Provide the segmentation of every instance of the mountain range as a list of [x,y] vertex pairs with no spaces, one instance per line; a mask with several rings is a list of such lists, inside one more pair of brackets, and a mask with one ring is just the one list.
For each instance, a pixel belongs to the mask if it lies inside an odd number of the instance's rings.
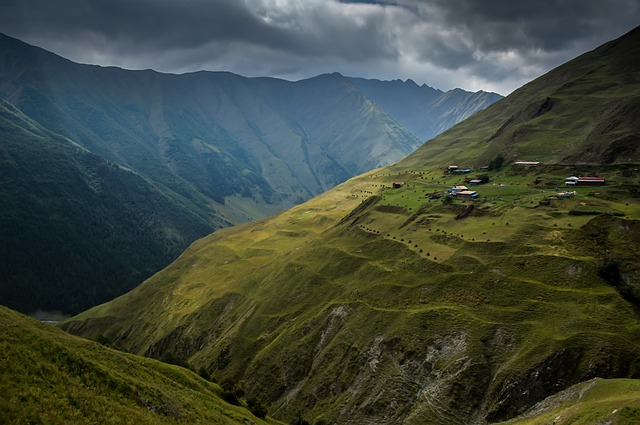
[[220,228],[273,214],[306,200],[359,173],[399,160],[422,144],[421,137],[430,136],[499,98],[495,93],[444,92],[410,82],[367,81],[330,74],[296,82],[267,78],[248,78],[224,72],[204,72],[176,75],[77,64],[4,35],[0,35],[0,105],[2,116],[0,219],[0,268],[6,289],[0,293],[0,303],[27,312],[43,308],[75,313],[125,292],[171,261],[194,240]]
[[[638,423],[640,407],[637,388],[640,371],[640,266],[640,166],[637,116],[640,95],[640,28],[562,65],[436,137],[399,162],[364,173],[304,203],[272,217],[218,231],[192,244],[175,262],[127,294],[78,315],[61,326],[69,332],[108,343],[124,351],[159,359],[176,359],[195,370],[203,370],[218,382],[229,382],[266,406],[270,416],[288,422],[389,424],[586,423]],[[591,176],[604,185],[565,186],[569,176]]]

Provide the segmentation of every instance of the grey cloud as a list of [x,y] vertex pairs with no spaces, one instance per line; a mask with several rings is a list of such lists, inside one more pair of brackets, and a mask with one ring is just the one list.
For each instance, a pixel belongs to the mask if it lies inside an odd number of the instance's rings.
[[287,40],[281,32],[266,25],[240,2],[232,0],[218,0],[214,2],[202,0],[191,0],[187,2],[140,0],[99,0],[95,1],[73,0],[62,0],[54,2],[43,0],[15,0],[5,1],[3,16],[0,21],[1,28],[9,28],[28,34],[33,33],[71,39],[91,34],[122,45],[123,49],[156,48],[171,48],[196,47],[214,40],[224,41],[237,40],[266,43],[283,43]]
[[[266,47],[305,56],[330,56],[347,57],[356,60],[374,56],[393,56],[394,52],[387,34],[378,31],[383,13],[369,15],[362,26],[355,26],[348,16],[326,14],[327,9],[308,8],[297,13],[282,14],[270,13],[271,22],[259,14],[270,9],[236,0],[191,0],[182,2],[145,0],[64,0],[53,2],[46,0],[11,0],[6,2],[0,23],[0,28],[17,35],[37,36],[42,39],[50,37],[81,43],[84,38],[102,39],[115,51],[123,53],[169,49],[193,49],[211,43],[237,42]],[[300,20],[304,20],[304,25],[299,25]]]
[[433,33],[424,35],[418,48],[418,54],[421,61],[429,62],[448,69],[457,69],[474,62],[473,53],[473,49],[453,37],[447,37],[443,38],[436,33]]
[[520,83],[629,30],[640,22],[640,0],[486,0],[186,0],[181,2],[166,0],[4,0],[0,23],[0,31],[48,49],[77,61],[135,68],[151,68],[168,72],[194,71],[199,69],[226,70],[246,75],[268,75],[293,79],[310,77],[319,73],[336,71],[353,75],[383,78],[409,78],[429,84],[440,81],[453,86],[480,88],[480,83],[507,93]]
[[618,33],[626,28],[629,29],[636,25],[640,8],[640,0],[562,0],[528,1],[499,0],[489,1],[458,0],[433,0],[427,3],[440,9],[447,23],[469,33],[479,49],[502,50],[512,48],[539,48],[547,50],[558,50],[566,48],[579,40],[603,35],[602,33]]

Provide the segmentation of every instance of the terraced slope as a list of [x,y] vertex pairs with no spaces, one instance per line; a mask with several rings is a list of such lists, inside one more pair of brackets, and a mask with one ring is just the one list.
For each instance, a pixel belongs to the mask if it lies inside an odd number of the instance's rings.
[[64,333],[49,324],[43,324],[0,306],[0,346],[2,353],[2,366],[0,370],[0,423],[77,424],[191,424],[195,423],[236,424],[264,424],[276,421],[258,419],[245,408],[228,404],[220,398],[222,390],[219,386],[205,380],[183,368],[123,353]]
[[[597,273],[607,258],[613,259],[630,282],[637,282],[640,205],[614,185],[595,194],[591,188],[579,191],[571,200],[551,200],[551,206],[537,206],[555,190],[541,190],[532,183],[540,176],[511,176],[506,173],[492,176],[508,186],[485,186],[486,199],[463,221],[454,218],[467,207],[458,201],[448,204],[424,197],[456,182],[457,177],[419,170],[409,174],[377,173],[362,177],[272,219],[219,232],[196,243],[171,266],[125,296],[76,317],[65,329],[94,338],[105,337],[121,348],[156,358],[170,353],[221,378],[244,382],[245,390],[269,402],[271,413],[285,419],[300,412],[315,420],[384,423],[467,423],[508,418],[556,391],[593,376],[636,376],[640,371],[640,332],[634,307]],[[584,204],[607,208],[624,216],[571,214]],[[407,182],[401,189],[387,189],[396,178]],[[639,187],[637,177],[628,183]]]
[[[527,169],[511,164],[504,139],[470,143],[469,152],[479,152],[485,142],[487,162],[503,152],[508,161],[499,168],[461,175],[443,172],[460,151],[468,162],[475,157],[450,139],[461,130],[494,133],[501,120],[488,120],[471,129],[467,120],[400,163],[359,176],[316,198],[272,218],[220,231],[193,244],[176,262],[124,296],[79,315],[62,326],[70,332],[111,341],[118,348],[152,357],[174,356],[219,378],[238,382],[247,393],[264,401],[273,416],[287,421],[300,416],[317,423],[481,424],[513,419],[550,395],[595,377],[640,378],[640,267],[640,184],[639,163],[615,164],[603,162],[563,164],[568,157],[553,150],[553,144],[536,147],[550,163]],[[604,53],[613,62],[638,46],[638,30],[549,74],[552,85],[558,74],[580,86],[591,59],[600,64]],[[595,174],[607,179],[605,187],[576,187],[573,194],[557,197],[566,176]],[[467,200],[445,196],[446,189],[483,175],[488,182],[477,187],[477,199]],[[517,92],[514,102],[509,96],[486,112],[507,111],[506,105],[525,101]],[[618,68],[604,66],[598,78],[618,81]],[[627,84],[628,102],[635,102],[639,87],[635,79]],[[635,116],[625,115],[618,128],[634,129]],[[562,132],[541,127],[547,139]],[[516,152],[529,142],[512,140]],[[576,108],[576,120],[583,119],[584,108]]]

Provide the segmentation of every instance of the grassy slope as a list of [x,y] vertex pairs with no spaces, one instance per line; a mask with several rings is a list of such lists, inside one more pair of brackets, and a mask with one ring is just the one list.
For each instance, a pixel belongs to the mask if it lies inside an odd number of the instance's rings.
[[230,405],[220,399],[221,388],[183,368],[123,353],[86,340],[68,335],[48,324],[43,324],[0,306],[0,350],[2,354],[0,373],[0,423],[65,424],[159,424],[170,423],[261,424],[267,422],[254,417],[246,408]]
[[595,379],[571,387],[537,404],[521,417],[504,423],[504,425],[524,425],[565,424],[585,425],[596,424],[619,424],[631,425],[640,423],[640,380],[618,379],[609,380]]
[[[223,230],[196,243],[170,267],[125,296],[76,317],[66,328],[94,338],[105,335],[121,348],[152,356],[174,355],[211,370],[217,377],[245,382],[247,391],[271,402],[272,412],[285,418],[303,412],[311,418],[333,421],[347,416],[354,420],[461,423],[486,416],[497,419],[519,412],[541,398],[569,384],[593,376],[626,376],[639,374],[640,332],[633,308],[595,273],[609,249],[619,251],[623,271],[638,281],[633,259],[638,256],[639,225],[640,205],[624,196],[609,202],[583,191],[570,201],[551,201],[553,206],[534,208],[539,200],[555,191],[522,187],[536,178],[496,175],[516,187],[485,187],[499,193],[487,198],[487,209],[460,222],[453,218],[464,206],[425,200],[424,194],[456,182],[452,176],[430,184],[431,174],[373,174],[349,182],[328,193],[265,222]],[[578,204],[603,203],[627,214],[626,219],[568,214]],[[408,182],[402,189],[371,195],[398,178]],[[358,212],[358,204],[368,199],[372,204]],[[528,377],[546,370],[548,374],[532,381]],[[527,387],[532,394],[520,396]]]
[[[301,414],[314,421],[385,423],[480,423],[511,418],[555,392],[592,377],[640,377],[640,327],[637,321],[640,231],[639,177],[635,166],[548,165],[531,171],[509,167],[488,173],[492,182],[477,189],[481,196],[469,218],[455,220],[469,203],[431,200],[426,195],[463,182],[461,177],[443,175],[442,168],[457,159],[482,161],[481,147],[503,122],[487,117],[519,114],[519,105],[528,103],[521,93],[541,90],[542,80],[488,109],[483,122],[471,131],[468,120],[396,165],[360,176],[306,203],[270,219],[220,231],[193,244],[176,262],[125,296],[84,313],[64,325],[65,329],[95,338],[107,338],[120,348],[159,358],[168,353],[223,378],[243,383],[246,391],[269,403],[272,415],[286,419]],[[610,183],[602,188],[578,188],[572,199],[556,200],[555,191],[567,175],[590,173],[605,175]],[[575,76],[574,90],[591,91],[582,71],[590,64],[587,56],[549,74],[551,86],[559,75]],[[496,137],[487,147],[486,162],[500,152],[512,157],[533,147],[533,139],[523,139],[504,153],[505,144]],[[566,158],[565,151],[538,149],[541,159],[559,163]],[[607,261],[616,263],[619,271],[602,278],[599,269]],[[472,144],[467,150],[450,148],[453,134]],[[637,45],[627,37],[617,42],[622,56]],[[636,125],[633,115],[626,115],[617,127],[626,131]],[[575,120],[587,119],[588,103],[578,103]],[[634,79],[627,86],[628,101],[635,102],[638,86]],[[615,68],[601,66],[598,78],[605,81]],[[601,144],[618,140],[619,134],[609,132]],[[390,189],[392,181],[407,182],[401,189]],[[592,58],[597,63],[606,62],[599,51]],[[587,146],[570,136],[567,144]]]

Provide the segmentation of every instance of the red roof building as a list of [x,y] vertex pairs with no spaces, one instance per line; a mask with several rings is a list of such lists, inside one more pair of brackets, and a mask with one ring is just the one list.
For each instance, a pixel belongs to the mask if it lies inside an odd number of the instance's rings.
[[577,185],[604,185],[606,182],[604,178],[596,177],[577,177],[573,176],[565,179],[565,183],[570,186]]

